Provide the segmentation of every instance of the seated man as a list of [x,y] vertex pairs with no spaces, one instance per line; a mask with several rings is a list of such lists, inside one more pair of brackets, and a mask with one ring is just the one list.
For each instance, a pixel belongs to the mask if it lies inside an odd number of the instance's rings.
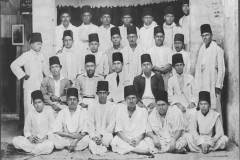
[[70,152],[77,150],[81,151],[88,147],[89,141],[89,137],[87,134],[87,110],[78,106],[78,90],[75,88],[68,88],[67,93],[67,98],[68,108],[65,108],[59,112],[53,130],[50,138],[52,142],[53,142],[56,149],[62,149],[66,147],[68,148]]
[[53,114],[50,113],[48,109],[45,108],[43,100],[43,95],[41,91],[40,90],[36,90],[31,93],[32,101],[33,101],[33,105],[35,109],[30,111],[27,116],[25,121],[24,130],[24,136],[18,136],[13,138],[13,144],[15,148],[24,150],[25,151],[34,154],[38,155],[43,154],[50,154],[52,151],[54,147],[53,142],[49,141],[48,136],[51,130],[51,128],[53,124],[54,119]]
[[52,76],[50,77],[45,77],[42,82],[41,84],[41,88],[40,88],[43,94],[45,104],[50,105],[57,115],[58,111],[66,107],[66,91],[70,86],[70,81],[67,79],[62,77],[62,73],[61,75],[60,72],[62,67],[60,63],[59,58],[56,56],[54,56],[49,58],[50,72],[51,70]]
[[89,148],[92,153],[101,155],[107,152],[107,147],[109,147],[111,142],[113,138],[112,134],[115,126],[115,107],[113,103],[107,101],[107,97],[109,93],[108,86],[108,82],[106,81],[98,81],[97,90],[98,101],[89,106],[88,110],[89,116],[88,115],[89,121],[89,131],[90,137]]
[[153,67],[151,58],[149,54],[142,54],[141,57],[142,74],[135,77],[133,83],[137,92],[137,96],[139,100],[141,100],[144,106],[150,111],[154,105],[152,104],[155,102],[155,98],[154,98],[156,95],[158,90],[164,90],[164,82],[162,77],[160,74],[156,74],[153,72],[152,71],[152,67]]
[[182,54],[177,53],[172,56],[172,65],[176,72],[173,76],[169,78],[168,85],[168,101],[172,104],[176,104],[182,112],[184,115],[185,126],[188,131],[189,124],[194,116],[196,112],[197,98],[196,94],[196,90],[193,76],[188,73],[184,73],[185,63]]
[[228,141],[228,137],[225,136],[223,130],[222,124],[220,119],[220,115],[219,113],[215,111],[210,109],[210,103],[211,105],[210,98],[210,93],[205,91],[201,91],[200,93],[199,91],[199,104],[200,110],[196,112],[195,120],[191,122],[191,126],[190,135],[189,133],[186,139],[187,139],[189,150],[195,152],[201,152],[205,154],[211,151],[215,151],[219,149],[225,149]]
[[148,147],[144,139],[144,135],[146,130],[147,124],[147,120],[148,114],[146,109],[141,107],[137,106],[137,96],[135,88],[133,85],[129,85],[131,86],[126,86],[124,89],[124,95],[126,103],[127,104],[119,104],[117,113],[116,114],[116,124],[115,131],[117,134],[114,138],[111,143],[113,153],[114,152],[116,152],[120,154],[125,154],[131,152],[133,152],[141,154],[147,154],[148,152]]

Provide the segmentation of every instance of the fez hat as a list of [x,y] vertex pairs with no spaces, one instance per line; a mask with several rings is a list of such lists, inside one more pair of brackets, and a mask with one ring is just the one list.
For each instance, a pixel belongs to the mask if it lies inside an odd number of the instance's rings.
[[147,7],[143,9],[142,17],[147,16],[153,16],[152,9],[153,8]]
[[150,54],[142,54],[141,57],[141,64],[145,63],[143,62],[148,62],[152,63],[151,59]]
[[178,63],[183,63],[184,64],[183,58],[182,55],[183,54],[177,53],[173,55],[172,58],[172,64],[173,66]]
[[32,32],[29,38],[30,44],[33,43],[38,42],[42,42],[42,38],[41,33],[35,32],[33,34]]
[[122,53],[118,52],[116,52],[112,54],[112,62],[117,61],[119,61],[123,63],[123,58]]
[[184,42],[184,35],[179,33],[177,33],[176,35],[175,33],[174,40],[175,41],[179,41]]
[[90,6],[88,5],[86,5],[82,7],[82,12],[81,13],[83,14],[87,12],[91,14],[92,14],[92,11]]
[[97,33],[92,33],[88,35],[89,42],[90,42],[94,41],[99,42],[99,38]]
[[202,101],[206,101],[210,104],[211,104],[210,93],[211,92],[204,91],[200,91],[199,94],[199,102]]
[[112,27],[111,30],[111,37],[116,34],[120,35],[120,31],[118,27]]
[[56,64],[60,65],[61,66],[59,58],[57,56],[53,56],[49,58],[49,64],[50,66]]
[[182,0],[182,4],[189,4],[189,0]]
[[101,16],[106,15],[106,14],[111,16],[111,8],[103,8],[101,11]]
[[167,6],[164,11],[164,15],[169,14],[173,14],[174,16],[174,8],[171,6]]
[[97,86],[97,92],[100,91],[104,91],[108,92],[109,90],[108,81],[98,81]]
[[78,98],[78,90],[75,88],[68,88],[67,91],[67,97],[74,96]]
[[132,85],[127,85],[129,86],[125,86],[124,89],[124,98],[128,97],[129,95],[133,95],[137,96],[137,93],[135,87]]
[[212,32],[210,24],[203,24],[202,26],[201,24],[200,31],[201,29],[201,34],[206,33],[211,33],[212,35]]
[[161,26],[158,26],[154,27],[154,35],[158,34],[156,33],[161,33],[165,34],[164,31],[164,30]]
[[127,35],[132,34],[137,34],[136,26],[132,25],[130,26],[128,26],[127,29]]
[[72,30],[65,30],[63,33],[63,40],[66,36],[70,36],[73,40],[73,34]]
[[155,100],[156,102],[161,100],[162,101],[166,101],[164,102],[168,103],[168,93],[164,90],[159,90],[157,94],[155,96]]
[[95,64],[96,64],[95,57],[95,55],[91,54],[87,54],[85,57],[85,64],[89,62],[91,62]]
[[127,7],[126,7],[122,9],[122,16],[128,15],[132,16],[132,12],[131,8]]
[[36,90],[31,93],[31,97],[33,101],[37,99],[45,100],[43,99],[43,95],[41,91],[40,90]]
[[64,8],[60,11],[60,15],[61,15],[65,13],[69,14],[71,17],[71,12],[70,8]]

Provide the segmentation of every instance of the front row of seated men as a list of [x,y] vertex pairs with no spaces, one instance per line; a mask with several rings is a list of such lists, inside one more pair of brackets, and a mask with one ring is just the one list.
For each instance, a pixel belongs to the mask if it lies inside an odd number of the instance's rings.
[[34,107],[34,110],[31,110],[26,118],[24,129],[24,136],[18,136],[13,139],[13,145],[17,148],[33,154],[50,154],[54,148],[59,149],[67,148],[71,152],[75,150],[81,151],[88,148],[92,154],[102,155],[110,150],[120,154],[125,154],[131,152],[142,154],[151,154],[164,152],[185,153],[187,149],[194,152],[201,152],[206,153],[220,149],[225,149],[228,139],[224,134],[222,125],[218,113],[211,109],[210,96],[209,92],[203,91],[199,92],[199,98],[198,105],[200,109],[196,113],[191,123],[189,132],[184,129],[184,115],[177,105],[169,105],[167,92],[159,89],[155,95],[155,106],[150,113],[146,108],[138,104],[137,91],[133,85],[125,86],[124,93],[125,103],[114,104],[107,101],[109,90],[108,81],[99,81],[97,84],[97,100],[86,108],[79,105],[79,94],[77,88],[68,88],[66,92],[66,99],[67,105],[58,112],[56,119],[50,107],[44,104],[44,96],[40,90],[33,91],[31,95]]

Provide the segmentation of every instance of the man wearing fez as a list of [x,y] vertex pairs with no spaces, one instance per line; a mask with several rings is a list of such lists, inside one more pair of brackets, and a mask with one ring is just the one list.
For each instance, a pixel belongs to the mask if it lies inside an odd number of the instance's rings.
[[143,47],[139,44],[137,44],[138,37],[137,35],[137,31],[135,26],[131,26],[127,28],[127,36],[129,44],[130,45],[125,46],[122,51],[124,63],[124,66],[129,77],[130,82],[133,82],[134,77],[140,74],[141,72],[141,66],[140,57],[144,52],[144,51]]
[[213,151],[225,149],[228,141],[228,137],[224,135],[223,127],[222,124],[219,113],[215,111],[210,109],[211,107],[211,102],[210,93],[206,91],[202,91],[200,92],[199,93],[199,106],[200,110],[196,113],[195,119],[192,121],[191,126],[190,134],[187,136],[188,146],[191,152],[201,152],[205,154],[210,152]]
[[126,73],[125,69],[123,68],[124,64],[123,57],[122,53],[118,52],[116,52],[112,54],[112,64],[114,72],[110,74],[106,77],[107,82],[108,80],[109,85],[109,89],[110,93],[108,97],[109,97],[109,100],[115,103],[119,103],[124,102],[124,87],[132,82],[129,81],[128,76]]
[[154,20],[152,10],[151,8],[145,8],[144,7],[142,16],[143,26],[140,28],[139,33],[140,45],[146,50],[150,49],[154,44],[154,38],[153,34],[154,30],[154,27],[158,25],[157,24]]
[[[122,11],[122,18],[121,16],[122,20],[121,18],[123,24],[120,26],[119,27],[122,39],[121,43],[124,47],[128,45],[129,45],[127,37],[127,27],[132,26],[133,26],[133,17],[131,8],[127,7],[129,8],[125,7],[127,8],[123,8]],[[139,31],[138,27],[136,27],[137,33],[140,33],[139,32]],[[136,34],[138,35],[140,34],[138,34]]]
[[182,31],[181,27],[177,26],[174,21],[175,18],[174,13],[175,15],[174,10],[175,9],[171,6],[167,6],[164,11],[164,20],[163,27],[165,34],[164,44],[172,49],[174,48],[173,43],[174,45],[174,37],[176,33],[182,33]]
[[218,46],[216,42],[212,40],[212,32],[211,28],[209,24],[204,24],[200,26],[201,34],[204,43],[201,47],[199,51],[196,67],[195,76],[197,88],[197,92],[204,90],[210,92],[211,102],[211,109],[213,109],[217,111],[220,115],[221,118],[222,116],[221,105],[220,100],[221,94],[221,90],[223,86],[223,84],[225,73],[225,69],[224,54],[223,49]]
[[85,106],[85,107],[94,101],[96,96],[97,82],[104,79],[103,77],[97,74],[96,75],[95,69],[96,71],[96,62],[95,57],[93,54],[89,54],[85,56],[85,73],[82,74],[78,76],[76,80],[74,82],[74,87],[76,87],[78,89],[80,101],[81,106]]
[[167,84],[168,80],[171,76],[172,72],[171,74],[172,67],[171,65],[173,52],[172,49],[165,45],[164,46],[165,33],[162,27],[160,26],[156,26],[154,29],[154,35],[155,45],[150,49],[148,51],[151,55],[151,57],[153,61],[153,71],[157,73],[161,73],[162,77],[163,77],[164,81],[165,90],[167,90]]
[[189,130],[189,124],[195,115],[196,111],[197,101],[197,97],[195,81],[192,75],[185,73],[184,74],[184,69],[185,65],[182,54],[177,53],[172,56],[172,65],[176,72],[173,76],[169,78],[168,85],[168,100],[170,104],[176,104],[182,112],[183,113],[186,130]]
[[31,93],[31,97],[33,102],[34,109],[28,112],[28,114],[25,120],[24,131],[24,136],[18,136],[13,138],[13,144],[15,148],[24,150],[26,152],[37,155],[44,154],[50,154],[53,150],[54,146],[52,142],[50,141],[49,140],[49,135],[53,126],[54,120],[53,114],[46,108],[45,108],[42,91],[38,90],[36,90]]
[[63,39],[64,46],[61,52],[58,52],[57,55],[58,56],[60,61],[62,65],[62,71],[61,69],[62,75],[63,77],[68,79],[72,81],[75,79],[79,71],[80,67],[79,59],[80,61],[81,59],[81,57],[77,51],[73,44],[74,43],[73,36],[73,32],[70,30],[65,30],[63,34],[62,41]]
[[109,48],[106,52],[106,54],[108,57],[109,73],[110,73],[114,72],[112,64],[112,57],[113,53],[117,52],[121,52],[123,48],[122,44],[121,43],[122,38],[120,32],[119,28],[117,27],[112,27],[111,30],[111,35],[112,47]]
[[109,94],[108,83],[107,81],[98,81],[97,88],[97,92],[98,100],[94,103],[90,105],[88,109],[89,127],[89,133],[90,137],[89,148],[91,152],[91,153],[101,155],[107,152],[107,148],[109,147],[111,142],[113,138],[113,133],[115,125],[115,118],[116,108],[113,104],[113,103],[107,101],[107,98]]
[[78,38],[80,42],[81,42],[83,46],[83,50],[86,50],[88,47],[88,43],[89,43],[88,39],[88,35],[92,33],[97,33],[98,31],[98,26],[97,26],[91,22],[92,16],[92,10],[90,6],[87,5],[82,7],[81,15],[82,23],[77,29],[78,29]]
[[143,54],[142,56],[141,54],[142,73],[142,74],[135,77],[133,83],[137,92],[137,96],[138,98],[149,111],[151,111],[152,107],[154,106],[153,103],[155,102],[155,98],[154,98],[158,92],[156,91],[160,90],[164,90],[164,82],[162,77],[160,74],[156,74],[153,72],[152,71],[152,62],[151,58],[149,54]]
[[148,147],[146,142],[145,141],[144,137],[147,126],[147,122],[148,114],[146,109],[142,108],[137,105],[137,93],[134,86],[130,85],[131,86],[126,86],[124,89],[124,95],[126,103],[127,104],[119,104],[117,113],[116,114],[116,123],[115,132],[117,132],[117,134],[113,139],[111,143],[112,151],[121,154],[125,154],[130,152],[141,153],[141,154],[148,153]]
[[42,40],[41,33],[32,33],[30,36],[30,41],[29,39],[30,46],[30,50],[24,53],[11,63],[10,67],[12,71],[17,78],[18,80],[23,79],[24,79],[23,85],[24,99],[24,117],[26,118],[27,115],[29,111],[34,109],[32,104],[31,101],[31,93],[35,90],[39,90],[44,74],[46,77],[49,73],[49,72],[47,68],[47,63],[44,58],[42,51],[41,53],[42,44]]
[[101,25],[98,29],[98,31],[100,42],[100,47],[99,49],[104,52],[112,46],[111,41],[111,31],[110,31],[112,27],[113,27],[115,26],[111,24],[111,8],[104,8],[103,10],[102,8],[100,20],[101,21]]
[[87,112],[86,108],[81,108],[78,104],[79,101],[78,96],[78,90],[75,88],[68,88],[67,91],[67,101],[68,107],[61,110],[58,115],[56,119],[54,127],[51,135],[50,136],[50,140],[53,142],[56,149],[63,149],[66,147],[68,148],[69,152],[71,152],[75,150],[79,151],[83,150],[88,147],[89,141],[89,137],[87,134],[88,129],[87,126]]
[[174,47],[177,53],[183,54],[182,55],[184,62],[185,66],[184,67],[184,73],[188,73],[190,74],[191,61],[190,58],[190,53],[184,50],[184,39],[185,39],[183,34],[177,33],[176,35],[175,33],[174,40]]
[[168,100],[168,95],[166,91],[160,90],[156,95],[155,100],[156,98],[156,106],[150,114],[148,118],[148,124],[146,136],[149,138],[145,138],[148,143],[150,151],[154,153],[170,152],[177,153],[186,153],[185,147],[187,144],[187,142],[183,134],[184,129],[183,124],[183,117],[181,111],[175,105],[171,106],[169,105]]
[[56,25],[55,33],[56,31],[55,36],[55,52],[57,52],[63,48],[64,46],[62,39],[63,34],[65,30],[71,30],[73,33],[73,37],[75,38],[73,38],[77,43],[77,27],[71,24],[70,19],[71,21],[71,13],[70,9],[63,9],[60,14],[60,16],[61,24],[57,26]]
[[185,46],[185,48],[188,52],[190,48],[189,44],[190,42],[190,15],[189,0],[182,0],[182,10],[184,15],[179,19],[179,24],[181,27],[185,36],[184,42]]
[[53,56],[49,58],[49,61],[50,71],[52,75],[44,78],[41,84],[41,88],[40,88],[43,94],[45,104],[48,105],[50,105],[55,112],[56,113],[62,109],[66,107],[66,91],[71,85],[69,80],[65,78],[64,78],[60,72],[62,67],[60,63],[59,59],[57,56]]

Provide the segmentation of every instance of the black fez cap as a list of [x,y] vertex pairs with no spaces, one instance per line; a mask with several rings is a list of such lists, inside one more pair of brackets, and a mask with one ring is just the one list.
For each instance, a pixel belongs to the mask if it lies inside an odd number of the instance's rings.
[[101,16],[106,15],[106,14],[111,16],[111,8],[103,8],[101,11]]
[[45,100],[43,99],[43,95],[41,91],[40,90],[36,90],[31,93],[31,97],[33,101],[37,99]]
[[120,31],[118,27],[112,27],[111,30],[111,37],[116,34],[120,35]]
[[68,88],[67,91],[67,97],[74,96],[78,98],[78,90],[75,88]]
[[200,31],[201,29],[201,34],[206,33],[211,33],[212,35],[212,32],[210,24],[203,24],[202,26],[201,24]]
[[182,4],[189,4],[189,0],[182,0]]
[[82,7],[82,12],[81,13],[83,14],[87,12],[88,13],[92,14],[92,11],[90,6],[88,5],[86,5]]
[[152,9],[153,8],[147,7],[143,9],[142,17],[147,16],[153,16]]
[[72,30],[65,30],[63,33],[63,40],[66,36],[70,36],[73,40],[73,34]]
[[96,64],[95,57],[95,55],[91,54],[87,54],[85,57],[85,64],[89,62],[91,62],[95,64]]
[[97,86],[97,92],[100,91],[107,91],[108,93],[109,90],[108,81],[98,81]]
[[65,13],[69,14],[71,17],[71,12],[70,8],[64,8],[60,11],[60,15],[61,15]]
[[116,52],[112,54],[112,62],[117,61],[119,61],[123,63],[123,58],[122,53],[118,52]]
[[136,26],[132,25],[130,26],[128,26],[127,29],[127,35],[132,34],[137,34]]
[[204,91],[200,91],[199,94],[199,102],[202,101],[206,101],[210,104],[211,104],[210,93],[211,92]]
[[131,8],[127,7],[126,7],[122,9],[122,16],[128,15],[132,16],[132,12]]
[[152,63],[151,59],[150,54],[142,54],[141,57],[141,64],[145,62],[149,62]]
[[60,62],[59,58],[57,56],[53,56],[49,58],[49,64],[50,66],[56,64],[61,65]]
[[174,8],[171,6],[167,6],[164,11],[164,15],[169,14],[173,14],[174,16]]
[[184,35],[179,33],[177,33],[176,35],[175,33],[174,40],[175,41],[180,41],[184,42]]
[[155,96],[155,100],[156,102],[161,100],[162,101],[166,101],[164,102],[168,103],[168,93],[164,90],[159,90],[157,94]]
[[124,98],[128,97],[129,95],[133,95],[137,96],[137,93],[135,87],[132,85],[127,85],[129,86],[125,86],[124,89]]
[[30,43],[41,42],[42,42],[42,38],[41,33],[35,32],[33,34],[32,32],[29,38]]
[[184,64],[183,58],[182,55],[183,54],[177,53],[173,55],[172,56],[172,64],[173,66],[178,63],[183,63]]
[[95,41],[99,42],[99,38],[97,33],[92,33],[88,35],[89,42]]
[[163,27],[159,26],[155,26],[157,27],[154,27],[154,35],[158,34],[156,33],[161,33],[165,34],[164,31]]

